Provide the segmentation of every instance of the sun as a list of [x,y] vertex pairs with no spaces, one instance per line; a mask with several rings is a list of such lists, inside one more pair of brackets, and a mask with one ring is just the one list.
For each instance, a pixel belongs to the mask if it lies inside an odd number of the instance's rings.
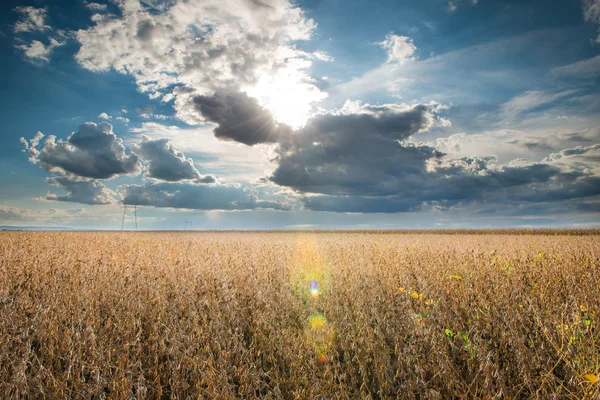
[[262,74],[254,86],[246,88],[248,95],[256,98],[262,106],[268,109],[272,114],[276,121],[287,124],[296,129],[303,126],[313,113],[313,105],[318,102],[326,98],[327,94],[323,92],[313,84],[311,78],[302,72],[294,68],[284,68],[273,74]]

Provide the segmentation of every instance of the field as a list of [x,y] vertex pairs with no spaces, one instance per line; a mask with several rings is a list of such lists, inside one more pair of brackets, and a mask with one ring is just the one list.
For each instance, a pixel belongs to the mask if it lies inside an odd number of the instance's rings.
[[418,233],[352,232],[204,232],[0,232],[0,398],[177,398],[228,398],[343,399],[366,398],[447,399],[600,399],[600,323],[600,237],[597,232],[547,232],[533,235],[526,232],[499,232],[484,235],[473,232]]

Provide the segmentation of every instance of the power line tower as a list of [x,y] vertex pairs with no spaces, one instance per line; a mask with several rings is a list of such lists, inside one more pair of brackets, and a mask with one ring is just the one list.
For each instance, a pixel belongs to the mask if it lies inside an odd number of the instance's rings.
[[192,230],[192,221],[190,220],[185,220],[184,223],[184,230],[188,230],[188,224],[189,226],[189,230]]
[[[125,230],[124,229],[124,223],[126,214],[128,207],[127,203],[126,205],[125,203],[123,206],[122,204],[123,211],[122,222],[121,231]],[[136,232],[138,228],[137,219],[137,206],[135,203],[133,206],[134,215],[135,227]],[[131,210],[131,205],[129,205],[129,210],[130,208]]]

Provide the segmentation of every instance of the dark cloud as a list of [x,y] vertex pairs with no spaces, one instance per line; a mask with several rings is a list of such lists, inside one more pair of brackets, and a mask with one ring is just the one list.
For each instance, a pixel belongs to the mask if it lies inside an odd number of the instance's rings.
[[58,140],[52,135],[48,136],[42,147],[38,150],[37,145],[42,141],[39,133],[33,138],[28,146],[24,138],[20,140],[26,144],[26,149],[30,154],[30,161],[35,163],[39,162],[40,166],[50,172],[55,172],[63,174],[70,174],[80,177],[99,179],[107,179],[122,175],[137,175],[140,171],[140,163],[137,156],[133,154],[127,155],[121,139],[112,132],[112,126],[105,122],[98,124],[87,122],[80,126],[78,132],[72,134],[66,141]]
[[194,109],[207,121],[219,125],[214,129],[215,136],[221,139],[235,141],[248,145],[253,145],[261,143],[273,143],[279,141],[285,135],[290,135],[292,130],[289,126],[275,122],[271,113],[259,104],[257,100],[242,92],[218,92],[210,96],[200,95],[192,98]]
[[217,184],[213,185],[186,183],[164,183],[150,183],[143,185],[123,185],[119,188],[124,198],[123,203],[150,206],[202,210],[244,210],[259,209],[286,210],[290,208],[287,203],[271,200],[260,200],[256,192],[240,185],[225,185]]
[[[404,181],[404,185],[393,186],[402,188],[392,195],[388,190],[366,196],[358,193],[353,195],[304,195],[301,199],[306,209],[318,211],[353,212],[401,212],[417,210],[427,204],[445,209],[452,207],[470,205],[474,203],[507,204],[549,203],[568,200],[593,199],[584,206],[589,211],[598,209],[598,202],[592,198],[600,195],[600,166],[598,145],[565,150],[548,158],[542,162],[532,163],[517,161],[507,166],[496,167],[493,158],[466,158],[449,160],[444,157],[437,157],[426,161],[427,171],[420,173],[408,173],[394,183]],[[580,161],[583,156],[587,162]]]
[[275,160],[277,166],[270,179],[275,183],[303,192],[336,195],[350,195],[383,196],[395,194],[401,190],[420,187],[420,182],[413,181],[413,177],[425,174],[427,160],[441,156],[435,149],[430,146],[401,142],[420,131],[429,129],[435,122],[431,108],[425,105],[409,106],[394,105],[372,106],[360,106],[335,114],[327,114],[315,116],[296,134],[281,142]]
[[[590,170],[590,165],[600,165],[597,146],[578,147],[552,154],[542,162],[513,161],[507,165],[499,165],[495,156],[453,158],[429,145],[410,141],[414,135],[446,122],[438,115],[443,106],[434,103],[409,106],[402,104],[371,105],[348,101],[341,110],[313,116],[304,127],[295,131],[288,129],[282,130],[275,123],[270,113],[244,93],[218,93],[213,96],[195,96],[194,101],[196,109],[205,119],[218,125],[215,131],[216,136],[246,144],[275,143],[274,171],[269,178],[272,183],[295,190],[305,208],[316,211],[355,212],[404,212],[417,210],[427,205],[444,208],[477,202],[502,202],[514,200],[524,202],[549,202],[560,199],[582,198],[598,194],[597,172]],[[533,140],[527,143],[535,147],[543,146],[543,140],[538,143]]]
[[82,180],[76,181],[70,180],[64,177],[53,177],[48,179],[48,181],[51,185],[60,187],[68,193],[64,196],[48,193],[45,198],[49,200],[80,203],[85,204],[95,205],[110,204],[115,202],[115,193],[98,181],[90,180]]
[[186,157],[183,153],[173,146],[168,138],[153,140],[144,135],[140,143],[131,147],[132,152],[141,158],[146,163],[145,176],[156,179],[167,181],[195,180],[199,182],[208,183],[215,182],[215,178],[209,175],[205,176],[201,175],[195,167],[192,159]]
[[428,145],[407,141],[415,134],[436,125],[435,105],[402,106],[398,105],[370,106],[352,105],[341,112],[315,116],[305,127],[280,142],[276,150],[276,167],[270,179],[277,184],[291,188],[300,194],[305,208],[317,211],[360,212],[400,212],[413,211],[427,204],[445,207],[476,202],[503,202],[512,200],[524,202],[545,202],[594,196],[600,193],[598,179],[600,162],[598,145],[568,149],[551,155],[542,162],[515,161],[502,167],[494,156],[452,158]]

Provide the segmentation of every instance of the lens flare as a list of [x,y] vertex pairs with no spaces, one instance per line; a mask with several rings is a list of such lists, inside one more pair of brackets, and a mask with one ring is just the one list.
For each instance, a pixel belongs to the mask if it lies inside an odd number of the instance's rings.
[[321,364],[325,364],[328,360],[327,355],[323,354],[319,354],[317,357],[317,363],[323,365]]
[[308,285],[311,296],[315,298],[319,296],[320,292],[319,288],[319,284],[318,281],[314,280],[311,280]]
[[333,327],[322,313],[316,313],[309,316],[305,332],[307,340],[312,346],[316,352],[317,358],[317,362],[321,364],[325,363],[328,359],[327,355],[333,345],[335,337],[335,333]]
[[310,329],[314,331],[315,330],[320,330],[327,327],[328,322],[325,316],[319,313],[318,313],[311,315],[308,320],[308,324]]

